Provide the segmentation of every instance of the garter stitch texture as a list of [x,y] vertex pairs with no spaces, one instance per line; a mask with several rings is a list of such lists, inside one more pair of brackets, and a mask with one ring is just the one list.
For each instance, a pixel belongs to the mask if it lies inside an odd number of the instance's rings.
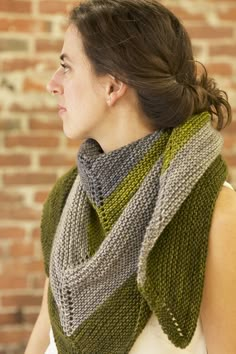
[[222,139],[219,133],[211,127],[210,116],[207,112],[190,118],[178,128],[157,131],[121,148],[105,154],[97,142],[90,138],[82,144],[78,156],[78,167],[72,169],[56,183],[44,207],[41,225],[45,270],[50,279],[48,298],[50,317],[58,354],[127,354],[149,319],[151,312],[155,313],[164,331],[175,346],[184,348],[191,342],[197,323],[202,295],[209,232],[214,205],[221,187],[226,177],[226,167],[221,157]]

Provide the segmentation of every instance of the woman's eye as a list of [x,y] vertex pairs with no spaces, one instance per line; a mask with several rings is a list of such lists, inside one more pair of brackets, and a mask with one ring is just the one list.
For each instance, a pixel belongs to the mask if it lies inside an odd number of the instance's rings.
[[70,68],[66,65],[62,63],[60,64],[63,69],[64,73],[66,73],[69,69]]

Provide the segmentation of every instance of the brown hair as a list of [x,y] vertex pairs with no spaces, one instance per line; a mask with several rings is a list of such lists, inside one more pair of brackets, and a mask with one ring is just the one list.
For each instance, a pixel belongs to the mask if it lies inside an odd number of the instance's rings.
[[110,74],[136,90],[139,103],[143,111],[156,128],[165,128],[178,126],[190,116],[205,111],[210,111],[212,119],[216,117],[216,128],[220,130],[231,121],[232,112],[226,93],[218,88],[214,80],[208,77],[205,67],[201,76],[197,75],[196,64],[193,57],[191,41],[184,27],[173,13],[155,0],[86,0],[72,10],[70,16],[70,23],[76,26],[82,38],[85,52],[91,63],[96,75]]

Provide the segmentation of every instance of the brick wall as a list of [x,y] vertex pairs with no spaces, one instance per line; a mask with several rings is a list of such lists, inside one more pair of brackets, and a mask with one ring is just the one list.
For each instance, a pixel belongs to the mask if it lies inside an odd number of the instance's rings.
[[[44,277],[39,236],[39,221],[43,203],[54,181],[75,162],[77,143],[70,142],[62,134],[60,121],[55,112],[55,99],[46,94],[45,87],[53,71],[58,66],[58,55],[61,49],[65,16],[71,4],[69,1],[57,0],[0,0],[0,7],[0,260],[0,354],[19,354],[23,352],[40,307]],[[227,91],[235,113],[236,107],[236,0],[166,0],[162,2],[170,7],[185,23],[193,40],[195,55],[197,59],[207,64],[210,74],[214,75],[221,87]],[[224,155],[229,164],[231,180],[236,188],[236,121],[224,131],[225,141]]]

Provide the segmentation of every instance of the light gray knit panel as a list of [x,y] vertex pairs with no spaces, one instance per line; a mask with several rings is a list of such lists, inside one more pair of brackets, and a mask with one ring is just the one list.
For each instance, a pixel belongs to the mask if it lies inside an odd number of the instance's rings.
[[142,246],[139,259],[138,282],[142,287],[145,281],[147,257],[162,232],[186,198],[190,194],[193,187],[216,157],[220,154],[223,144],[223,139],[219,132],[214,129],[209,121],[209,123],[201,128],[198,133],[194,136],[189,141],[171,162],[170,166],[160,178],[160,192],[158,195],[153,215],[146,232]]

